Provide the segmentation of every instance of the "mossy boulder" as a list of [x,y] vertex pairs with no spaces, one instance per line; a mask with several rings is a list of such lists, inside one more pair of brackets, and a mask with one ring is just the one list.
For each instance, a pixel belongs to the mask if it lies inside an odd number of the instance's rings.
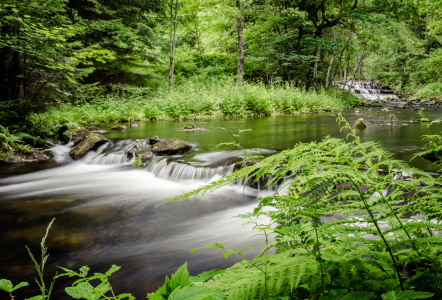
[[191,123],[186,123],[183,128],[184,129],[194,129],[198,128],[195,124]]
[[121,125],[116,125],[112,127],[111,126],[111,130],[127,130],[127,126]]
[[81,159],[87,152],[91,150],[95,150],[104,143],[109,142],[109,140],[99,134],[95,133],[92,134],[88,136],[71,150],[69,154],[72,158],[77,159]]
[[87,129],[82,126],[79,125],[74,123],[66,123],[58,131],[60,140],[65,141],[65,142],[70,140],[73,141],[77,141],[77,142],[82,140],[91,134],[91,132]]
[[354,128],[361,129],[365,129],[367,127],[365,123],[365,120],[362,118],[360,118],[355,122],[354,127]]
[[430,122],[428,118],[421,118],[420,120],[421,124],[423,122]]
[[175,139],[172,139],[168,140],[164,140],[156,143],[152,146],[151,150],[154,154],[161,155],[172,155],[181,154],[191,149],[191,145],[188,142],[180,140]]

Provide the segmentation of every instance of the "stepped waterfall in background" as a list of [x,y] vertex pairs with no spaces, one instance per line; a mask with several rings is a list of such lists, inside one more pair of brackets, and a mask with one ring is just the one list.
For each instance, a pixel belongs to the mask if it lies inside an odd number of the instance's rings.
[[340,89],[348,91],[349,89],[352,94],[357,96],[362,99],[366,99],[371,101],[380,100],[399,100],[398,96],[394,94],[394,91],[388,86],[381,85],[373,82],[365,81],[355,81],[353,82],[349,81],[345,82],[343,81],[333,83]]

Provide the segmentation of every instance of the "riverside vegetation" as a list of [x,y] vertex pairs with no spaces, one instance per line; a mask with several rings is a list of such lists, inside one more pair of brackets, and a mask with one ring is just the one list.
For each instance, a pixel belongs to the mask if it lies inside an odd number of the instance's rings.
[[[257,257],[251,260],[245,258],[242,253],[251,249],[229,249],[227,245],[215,243],[191,250],[191,253],[206,247],[220,248],[225,256],[240,255],[244,260],[225,270],[213,270],[194,277],[189,275],[186,264],[179,268],[155,293],[147,294],[150,300],[173,299],[332,299],[336,300],[367,299],[402,300],[413,299],[441,299],[442,276],[440,256],[442,249],[442,240],[440,234],[442,228],[441,181],[418,169],[409,167],[405,162],[397,160],[376,142],[361,142],[354,129],[340,115],[337,120],[348,133],[346,140],[325,137],[323,141],[297,144],[294,148],[271,156],[252,164],[194,191],[167,201],[159,205],[174,205],[166,203],[213,191],[244,179],[244,185],[264,179],[273,193],[259,199],[254,211],[237,216],[255,224],[254,228],[266,240],[266,246]],[[113,265],[107,273],[88,276],[89,267],[82,267],[79,272],[61,268],[65,273],[56,276],[72,276],[80,278],[65,291],[74,298],[91,300],[134,298],[129,294],[115,295],[107,278],[119,268]],[[41,279],[40,288],[43,294],[30,299],[49,299],[42,276],[46,256],[45,237],[42,241],[42,264],[35,263]],[[0,288],[9,293],[27,284],[21,283],[15,287],[4,278],[0,283]],[[270,243],[270,235],[275,235],[275,242]],[[270,249],[274,250],[275,254],[269,254]],[[237,144],[237,135],[233,135]]]

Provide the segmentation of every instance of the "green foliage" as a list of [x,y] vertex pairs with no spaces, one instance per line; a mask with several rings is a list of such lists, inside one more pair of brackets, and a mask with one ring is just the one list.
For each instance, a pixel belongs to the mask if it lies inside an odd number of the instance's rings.
[[[429,133],[430,134],[421,136],[422,142],[426,150],[417,153],[413,155],[412,159],[415,159],[417,157],[422,157],[427,158],[433,161],[437,164],[442,164],[442,157],[440,152],[442,149],[442,132],[439,134],[433,134],[430,132],[430,128],[433,124],[442,122],[440,120],[436,120],[432,122],[427,124],[427,128]],[[419,113],[423,117],[423,110],[420,110]]]
[[139,168],[142,167],[143,163],[142,162],[141,155],[137,155],[134,160],[133,164],[135,168]]
[[187,263],[186,263],[178,269],[170,278],[166,276],[165,284],[154,293],[148,294],[147,298],[151,300],[161,300],[165,299],[172,300],[195,300],[204,299],[211,300],[224,299],[225,297],[221,290],[215,289],[211,289],[202,285],[205,281],[218,274],[223,273],[215,270],[209,271],[211,272],[201,274],[197,277],[191,277],[188,272],[187,267]]
[[35,144],[40,138],[38,137],[34,137],[28,134],[24,133],[10,133],[8,129],[0,125],[0,152],[5,155],[12,153],[14,150],[24,154],[33,153],[34,151],[31,146],[25,144],[25,141],[29,143]]
[[[123,299],[133,300],[136,298],[129,294],[125,293],[123,294],[115,295],[113,290],[109,282],[109,278],[112,274],[121,268],[113,264],[112,267],[105,273],[94,273],[94,275],[88,277],[88,275],[90,268],[86,266],[81,267],[78,272],[64,268],[60,267],[65,273],[58,275],[57,278],[62,276],[77,277],[81,278],[73,283],[72,287],[65,288],[66,293],[75,299],[97,300],[110,299],[116,300]],[[95,286],[90,282],[94,280],[102,281]],[[104,294],[111,292],[112,296],[107,296]]]
[[35,124],[40,124],[44,119],[46,126],[62,124],[69,120],[76,123],[91,123],[105,121],[180,119],[224,117],[261,116],[287,114],[293,114],[303,112],[338,110],[348,107],[332,95],[301,92],[297,89],[286,86],[267,88],[261,84],[246,83],[242,88],[234,86],[227,78],[214,81],[208,81],[200,82],[192,79],[182,85],[176,86],[172,95],[166,90],[159,90],[154,97],[150,100],[149,90],[139,89],[132,89],[120,95],[108,95],[104,97],[99,96],[88,103],[84,103],[80,105],[66,104],[51,108],[46,113],[32,114],[30,120]]
[[[229,299],[252,299],[268,297],[286,297],[298,299],[370,299],[382,297],[386,299],[439,299],[441,295],[442,272],[439,257],[442,246],[439,234],[440,228],[442,207],[439,199],[442,197],[439,180],[396,159],[375,142],[362,142],[348,123],[340,115],[338,120],[348,132],[348,141],[327,137],[321,142],[299,143],[293,148],[272,156],[189,193],[170,200],[172,201],[216,190],[226,185],[243,180],[248,184],[264,179],[276,190],[275,194],[259,199],[259,204],[252,212],[237,216],[248,220],[266,216],[274,226],[266,227],[257,223],[254,228],[276,235],[276,241],[253,260],[243,260],[207,282],[206,287],[223,289]],[[403,173],[412,175],[411,180],[400,180]],[[267,249],[275,247],[275,255],[267,255]],[[216,243],[214,247],[225,248]],[[299,293],[306,295],[298,298]]]
[[44,276],[44,271],[45,265],[49,256],[47,253],[47,248],[45,244],[47,238],[51,227],[55,219],[55,217],[49,224],[46,230],[46,232],[40,244],[41,251],[41,255],[40,262],[37,262],[29,248],[26,246],[29,254],[35,266],[35,268],[38,274],[38,279],[35,280],[40,289],[41,295],[33,297],[28,300],[49,300],[54,286],[57,275],[54,278],[48,290],[45,285]]
[[1,279],[0,282],[0,289],[10,294],[14,291],[22,287],[30,285],[26,282],[22,282],[15,286],[13,286],[12,282],[8,280],[4,279]]

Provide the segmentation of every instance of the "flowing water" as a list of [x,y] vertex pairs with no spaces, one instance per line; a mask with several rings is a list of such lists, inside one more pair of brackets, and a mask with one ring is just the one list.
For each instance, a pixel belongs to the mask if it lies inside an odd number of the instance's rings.
[[[293,116],[221,120],[212,120],[196,123],[209,131],[191,132],[180,131],[185,122],[149,122],[125,131],[113,131],[104,135],[114,142],[106,144],[79,161],[72,161],[67,154],[72,145],[58,145],[52,149],[56,155],[54,160],[43,163],[20,166],[0,165],[0,241],[0,278],[9,278],[15,282],[27,280],[32,285],[17,293],[19,299],[36,294],[37,289],[33,279],[36,275],[25,248],[27,244],[33,252],[38,252],[39,243],[46,227],[52,218],[56,219],[47,241],[50,254],[46,275],[51,278],[59,265],[73,270],[87,264],[95,272],[105,272],[113,263],[123,267],[110,278],[116,292],[131,292],[138,298],[144,298],[146,293],[156,290],[164,281],[165,275],[169,275],[187,261],[192,275],[215,268],[227,268],[240,259],[234,256],[224,259],[222,249],[205,249],[189,254],[190,249],[218,241],[233,250],[251,246],[255,250],[247,254],[250,259],[264,247],[264,238],[254,236],[251,225],[242,225],[244,221],[230,217],[252,210],[256,204],[255,198],[264,192],[240,186],[230,186],[213,193],[155,207],[159,203],[199,187],[232,170],[232,163],[242,159],[237,150],[227,147],[216,147],[219,143],[231,141],[231,137],[222,127],[234,132],[240,129],[253,129],[242,133],[239,140],[246,149],[258,149],[265,155],[293,147],[296,143],[321,140],[326,135],[345,138],[346,132],[340,132],[334,113],[322,113]],[[377,140],[398,158],[409,161],[413,154],[422,150],[419,136],[428,133],[426,124],[407,122],[418,116],[414,110],[396,109],[392,111],[398,119],[395,127],[384,121],[391,112],[381,112],[379,107],[360,112],[348,111],[343,114],[351,124],[362,116],[368,122],[368,128],[358,131],[362,141]],[[193,144],[195,151],[182,156],[155,159],[144,169],[134,169],[125,157],[124,148],[131,140],[154,136],[187,140]],[[55,299],[67,299],[63,288],[74,281],[68,278],[57,281]],[[424,159],[415,159],[410,164],[428,171],[438,171]],[[440,110],[427,110],[426,117],[436,119],[440,117]],[[440,133],[442,125],[436,124],[431,131]]]

